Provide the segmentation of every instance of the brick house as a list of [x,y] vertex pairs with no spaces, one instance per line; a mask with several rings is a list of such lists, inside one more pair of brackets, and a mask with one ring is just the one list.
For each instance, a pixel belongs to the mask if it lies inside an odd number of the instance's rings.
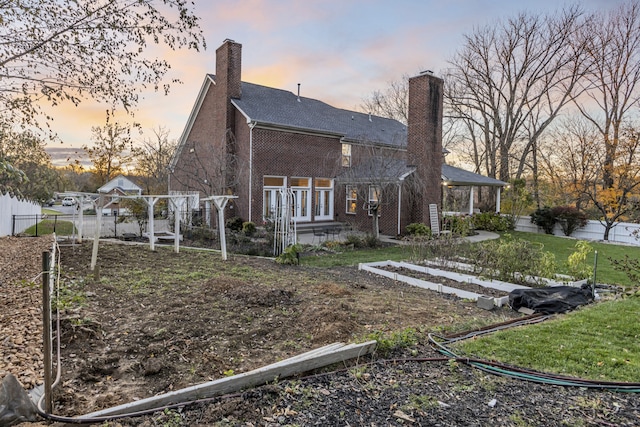
[[226,39],[216,52],[216,74],[206,76],[184,130],[178,142],[178,148],[170,166],[169,191],[200,191],[202,195],[231,194],[238,196],[228,208],[227,216],[237,216],[259,224],[272,213],[279,189],[288,189],[293,196],[292,216],[299,224],[337,222],[349,223],[363,230],[371,228],[371,211],[363,208],[376,199],[378,187],[383,185],[393,189],[386,194],[384,203],[379,212],[379,232],[390,235],[402,234],[409,223],[418,222],[429,224],[429,204],[441,204],[443,152],[442,147],[442,99],[443,81],[429,73],[423,73],[409,80],[409,117],[407,127],[398,121],[333,107],[318,100],[300,96],[300,86],[297,93],[241,81],[241,44]]

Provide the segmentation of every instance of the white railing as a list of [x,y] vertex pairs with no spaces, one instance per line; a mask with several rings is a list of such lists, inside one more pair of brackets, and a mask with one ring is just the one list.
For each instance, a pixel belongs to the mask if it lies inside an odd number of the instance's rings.
[[41,206],[35,202],[27,200],[23,200],[13,197],[8,194],[0,194],[0,237],[3,236],[11,235],[12,231],[16,234],[25,230],[12,230],[12,219],[13,215],[37,215],[41,214]]
[[[609,233],[609,241],[612,242],[636,245],[640,245],[640,224],[632,223],[625,223],[621,222],[611,229]],[[578,229],[570,236],[578,239],[598,241],[603,239],[605,227],[599,221],[593,220],[589,220],[586,226]],[[538,233],[543,233],[542,229],[531,223],[530,216],[521,216],[516,223],[516,231],[520,231]],[[556,224],[554,230],[554,235],[559,236],[564,236],[560,225]]]

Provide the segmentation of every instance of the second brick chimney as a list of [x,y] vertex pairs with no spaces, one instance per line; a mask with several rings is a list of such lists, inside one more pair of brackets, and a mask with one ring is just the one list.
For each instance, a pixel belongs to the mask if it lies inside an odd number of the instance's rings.
[[441,171],[443,158],[442,145],[443,80],[434,76],[431,72],[427,71],[409,79],[409,104],[407,150],[407,163],[416,166],[416,177],[424,190],[422,196],[419,200],[414,213],[415,220],[428,224],[430,223],[429,210],[429,204],[437,204],[439,212],[441,208]]

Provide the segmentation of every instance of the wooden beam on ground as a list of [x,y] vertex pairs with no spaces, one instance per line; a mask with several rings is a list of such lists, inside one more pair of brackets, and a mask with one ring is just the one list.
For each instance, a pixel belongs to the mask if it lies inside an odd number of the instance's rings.
[[236,392],[243,389],[268,383],[278,378],[283,378],[322,367],[367,355],[375,350],[377,342],[374,340],[359,344],[352,344],[334,343],[288,359],[244,373],[204,383],[179,390],[106,409],[77,417],[84,420],[99,417],[124,414],[183,403],[188,403],[195,400]]

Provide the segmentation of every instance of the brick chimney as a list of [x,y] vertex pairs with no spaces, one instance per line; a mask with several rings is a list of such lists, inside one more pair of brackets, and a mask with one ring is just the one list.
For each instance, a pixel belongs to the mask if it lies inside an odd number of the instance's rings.
[[241,98],[241,67],[242,45],[230,39],[226,39],[223,43],[216,51],[216,74],[215,78],[216,104],[216,122],[224,125],[218,127],[215,137],[219,140],[223,139],[228,128],[234,131],[235,111],[230,102],[232,98]]
[[429,70],[409,79],[409,112],[408,119],[407,160],[408,164],[416,166],[416,176],[423,189],[422,197],[418,198],[415,213],[415,220],[426,224],[430,224],[429,209],[429,204],[437,204],[439,212],[441,208],[441,171],[443,158],[442,141],[443,80],[433,75]]

